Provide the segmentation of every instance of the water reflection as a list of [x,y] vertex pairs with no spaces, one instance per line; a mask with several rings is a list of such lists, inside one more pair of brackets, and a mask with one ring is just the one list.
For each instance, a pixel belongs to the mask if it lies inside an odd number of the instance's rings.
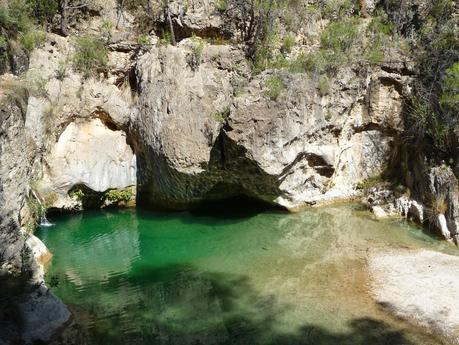
[[58,277],[58,284],[53,290],[74,310],[77,322],[58,343],[87,344],[178,344],[183,345],[210,344],[366,344],[441,344],[422,331],[393,319],[381,311],[371,300],[367,292],[365,257],[369,250],[397,245],[443,249],[441,244],[422,234],[420,230],[400,222],[375,222],[366,215],[357,214],[354,207],[344,206],[312,210],[290,215],[274,212],[259,213],[237,219],[207,215],[148,213],[141,211],[118,211],[65,217],[57,221],[56,228],[40,230],[39,235],[55,254],[48,276]]

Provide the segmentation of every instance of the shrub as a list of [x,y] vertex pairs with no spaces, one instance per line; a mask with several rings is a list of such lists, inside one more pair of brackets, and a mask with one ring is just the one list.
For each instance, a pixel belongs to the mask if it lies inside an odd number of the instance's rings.
[[282,47],[281,49],[283,53],[290,53],[295,44],[295,37],[293,34],[289,34],[285,36],[282,41]]
[[204,48],[204,42],[193,34],[192,40],[191,53],[188,57],[187,60],[188,65],[190,66],[192,70],[196,70],[199,66],[201,63],[202,59],[202,55]]
[[321,75],[323,76],[320,76],[318,84],[319,93],[322,95],[324,95],[328,93],[330,88],[330,83],[328,77],[325,75]]
[[111,21],[103,21],[100,30],[102,37],[106,43],[108,43],[110,42],[112,37],[111,35],[111,31],[113,27],[113,25]]
[[107,200],[113,203],[123,202],[127,202],[131,200],[133,196],[133,193],[131,189],[118,190],[116,189],[113,189],[106,191],[104,196],[106,200]]
[[214,113],[212,116],[212,117],[215,121],[222,122],[226,121],[226,120],[230,115],[230,108],[228,107],[223,110],[224,111]]
[[162,32],[161,37],[158,41],[158,44],[159,46],[168,45],[172,44],[173,40],[172,35],[170,32],[165,30],[165,31]]
[[68,59],[63,59],[65,60],[61,60],[58,62],[58,66],[56,70],[55,75],[58,80],[62,81],[66,78],[67,74],[68,63]]
[[448,209],[448,205],[446,200],[446,196],[443,194],[439,194],[433,196],[430,207],[430,211],[433,216],[436,216],[440,214],[444,214],[446,213]]
[[443,106],[451,108],[453,110],[459,111],[459,62],[456,62],[449,68],[445,71],[445,76],[443,80],[443,91],[440,98],[440,101]]
[[444,118],[441,113],[437,112],[429,101],[419,96],[412,97],[408,106],[407,116],[408,130],[406,134],[410,140],[416,139],[419,140],[423,140],[430,137],[432,143],[435,148],[441,151],[447,151],[449,144],[449,135],[450,125]]
[[353,18],[348,20],[333,22],[330,23],[321,34],[320,38],[321,44],[323,48],[329,49],[335,52],[343,52],[347,50],[352,47],[358,36],[358,18]]
[[16,79],[6,79],[1,82],[0,88],[4,90],[6,96],[8,101],[17,105],[21,110],[24,115],[27,109],[27,102],[29,95],[29,91],[24,82]]
[[23,47],[30,53],[33,49],[43,44],[46,38],[46,34],[44,32],[36,30],[37,31],[28,31],[20,35],[20,42]]
[[48,96],[46,88],[47,82],[47,80],[39,75],[35,73],[31,73],[29,72],[26,77],[25,81],[24,81],[30,95],[31,95],[38,98],[45,98]]
[[75,46],[75,53],[73,59],[73,64],[75,69],[83,74],[84,77],[88,77],[94,75],[99,72],[105,71],[108,63],[108,51],[103,41],[102,40],[92,36],[84,36],[76,39]]
[[372,176],[365,179],[359,182],[356,187],[359,190],[366,191],[375,186],[383,182],[383,178],[379,175],[375,175],[377,176]]
[[149,36],[146,34],[142,34],[138,36],[137,41],[138,44],[143,47],[149,47],[151,46],[151,42]]
[[217,11],[222,13],[226,11],[228,9],[228,5],[227,0],[217,0],[215,4]]
[[54,16],[57,12],[59,8],[59,0],[27,0],[30,6],[33,17],[36,19],[38,23],[42,24],[46,22],[51,22]]
[[8,56],[8,43],[7,38],[2,35],[0,35],[0,63],[2,63],[7,60]]
[[282,92],[286,87],[282,79],[278,76],[272,76],[265,80],[265,88],[264,95],[272,100],[277,100],[280,95]]
[[85,195],[84,191],[80,188],[76,188],[78,189],[74,189],[69,192],[69,196],[72,198],[77,199],[75,200],[82,201],[84,199]]
[[322,16],[326,18],[334,18],[336,17],[341,18],[346,16],[352,14],[358,10],[356,3],[356,1],[348,0],[331,0],[326,2],[321,11]]

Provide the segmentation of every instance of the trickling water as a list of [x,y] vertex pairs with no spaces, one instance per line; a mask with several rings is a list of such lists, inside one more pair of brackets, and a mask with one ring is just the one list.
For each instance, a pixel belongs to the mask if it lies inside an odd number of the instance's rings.
[[375,304],[368,294],[366,259],[371,251],[397,247],[429,248],[435,250],[449,251],[448,245],[429,237],[419,229],[401,221],[376,221],[355,206],[341,206],[310,210],[294,214],[263,212],[249,215],[231,214],[153,213],[131,210],[91,212],[58,218],[54,229],[39,229],[38,235],[55,255],[47,275],[48,286],[74,311],[76,325],[65,333],[71,344],[153,344],[202,345],[223,344],[248,345],[262,344],[359,345],[388,344],[422,345],[442,343],[423,330],[393,318]]
[[43,215],[42,215],[40,220],[39,227],[51,227],[55,225],[56,224],[50,223],[45,214]]

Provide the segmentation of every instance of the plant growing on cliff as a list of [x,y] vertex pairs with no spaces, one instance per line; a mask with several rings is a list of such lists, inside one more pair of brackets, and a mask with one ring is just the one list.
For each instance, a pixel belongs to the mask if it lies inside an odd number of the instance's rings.
[[214,113],[212,116],[212,118],[216,121],[221,122],[225,122],[228,118],[230,115],[230,108],[228,107],[223,110],[224,111]]
[[278,76],[272,76],[265,80],[264,87],[265,85],[264,95],[272,100],[277,100],[280,95],[282,91],[286,89],[286,87],[282,79]]
[[69,62],[67,58],[66,59],[60,60],[58,63],[58,65],[55,74],[57,80],[62,81],[67,77],[68,69],[68,64]]
[[204,41],[200,39],[195,35],[193,34],[191,41],[191,52],[192,53],[187,56],[187,63],[193,71],[197,70],[197,69],[201,63],[202,59],[202,55],[204,48]]
[[116,189],[113,189],[106,191],[104,195],[104,198],[112,203],[127,202],[131,200],[133,196],[133,193],[131,189],[118,190]]
[[83,36],[76,39],[75,44],[75,52],[73,58],[73,65],[76,70],[83,74],[85,78],[96,75],[98,73],[105,72],[108,64],[108,51],[102,39],[92,36]]
[[24,81],[25,84],[28,90],[29,95],[31,95],[37,98],[46,98],[48,95],[46,87],[48,81],[37,73],[32,73],[30,70]]
[[0,88],[3,89],[8,101],[17,105],[21,110],[24,115],[27,109],[27,102],[29,95],[29,91],[24,82],[20,80],[16,79],[4,79],[0,84]]
[[319,77],[318,85],[318,89],[321,96],[325,95],[329,92],[330,88],[330,82],[327,76],[325,75],[323,75]]
[[446,214],[446,213],[448,209],[448,205],[446,197],[446,196],[447,195],[439,193],[441,194],[434,195],[432,198],[430,208],[430,212],[434,217],[439,215],[442,214]]
[[85,195],[84,191],[80,188],[78,188],[70,191],[69,194],[70,197],[79,201],[82,201],[84,199]]
[[25,226],[29,232],[33,232],[36,225],[46,214],[49,208],[56,202],[58,197],[56,193],[52,192],[49,192],[40,200],[37,198],[36,193],[33,193],[26,198],[26,203],[29,210],[31,214],[31,221]]
[[226,0],[220,7],[224,20],[230,31],[236,30],[241,41],[245,44],[247,57],[256,65],[261,62],[262,63],[269,50],[270,41],[275,33],[275,19],[279,17],[282,9],[286,6],[287,0]]
[[28,31],[21,34],[20,35],[20,42],[22,46],[23,47],[30,53],[33,49],[41,45],[45,42],[46,36],[45,32],[39,31],[40,30],[35,30],[33,31]]
[[443,89],[442,93],[440,97],[440,102],[443,107],[446,107],[455,112],[459,112],[459,62],[455,62],[450,68],[448,68],[445,72],[443,83]]

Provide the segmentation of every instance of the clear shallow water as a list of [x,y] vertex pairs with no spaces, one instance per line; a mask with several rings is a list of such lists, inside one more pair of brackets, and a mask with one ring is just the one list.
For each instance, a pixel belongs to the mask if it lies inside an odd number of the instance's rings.
[[48,269],[47,280],[53,291],[74,311],[75,324],[65,333],[62,342],[72,344],[168,344],[172,345],[251,344],[287,344],[336,345],[405,344],[410,345],[443,344],[422,330],[391,317],[374,303],[368,293],[368,281],[365,263],[369,252],[393,247],[426,248],[455,253],[449,246],[426,235],[420,229],[400,221],[376,221],[356,206],[338,206],[304,211],[295,215],[275,212],[207,214],[173,213],[155,213],[138,210],[103,211],[64,216],[52,219],[57,226],[38,230],[38,235],[55,255]]

